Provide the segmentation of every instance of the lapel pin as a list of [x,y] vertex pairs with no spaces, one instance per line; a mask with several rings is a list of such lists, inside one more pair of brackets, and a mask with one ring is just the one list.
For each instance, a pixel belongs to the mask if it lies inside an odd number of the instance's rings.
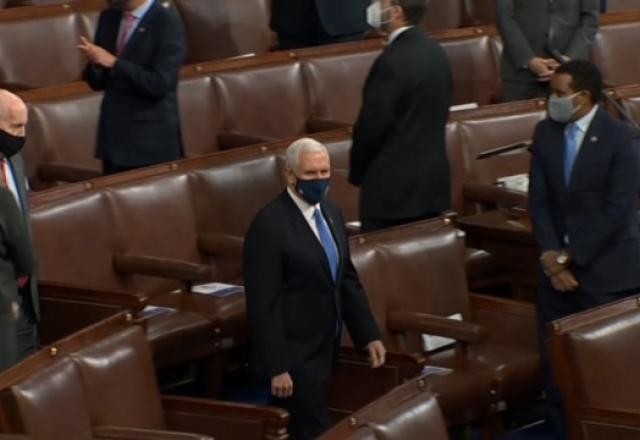
[[591,142],[598,142],[598,137],[596,136],[592,136],[590,139]]
[[140,28],[139,28],[138,32],[140,33],[144,33],[146,30],[146,28],[142,27]]

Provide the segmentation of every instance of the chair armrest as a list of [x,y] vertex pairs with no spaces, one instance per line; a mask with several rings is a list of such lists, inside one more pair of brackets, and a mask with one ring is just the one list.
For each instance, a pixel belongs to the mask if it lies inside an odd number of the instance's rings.
[[125,309],[130,309],[135,312],[141,310],[147,305],[148,297],[142,293],[81,287],[63,283],[51,282],[43,280],[38,280],[39,297],[43,298],[45,297],[57,300],[74,301],[79,301],[87,303],[105,304],[110,305],[119,306]]
[[269,438],[276,440],[288,438],[287,429],[289,418],[288,413],[283,409],[266,406],[259,406],[204,399],[173,396],[162,396],[162,403],[168,428],[183,431],[194,431],[196,426],[198,432],[220,438],[242,438],[248,440]]
[[528,198],[527,194],[520,192],[497,186],[486,183],[467,182],[463,186],[463,197],[469,201],[481,203],[487,203],[495,205],[509,207],[519,205],[526,205]]
[[357,235],[361,233],[361,222],[359,221],[352,221],[346,223],[345,226],[347,233],[348,236],[353,236]]
[[307,131],[310,133],[315,133],[334,130],[348,127],[352,124],[322,118],[318,118],[314,117],[307,121]]
[[91,168],[57,163],[44,163],[38,166],[37,171],[38,175],[41,180],[51,182],[55,181],[68,182],[79,182],[95,178],[102,176],[102,171]]
[[92,436],[94,439],[107,440],[213,440],[213,437],[204,435],[160,430],[144,429],[123,427],[107,426],[101,426],[92,428]]
[[221,132],[218,136],[218,142],[221,149],[229,149],[264,143],[276,140],[275,139],[237,132]]
[[485,330],[482,326],[472,323],[450,319],[444,317],[416,312],[396,311],[388,311],[388,316],[387,325],[390,331],[401,332],[414,332],[430,334],[454,339],[461,342],[468,343],[476,343],[481,341],[485,335]]
[[178,280],[189,283],[206,281],[212,278],[212,268],[208,265],[189,262],[181,260],[141,255],[117,254],[113,256],[113,264],[116,271],[123,274],[142,275]]
[[242,257],[244,238],[239,236],[235,236],[223,234],[211,233],[207,233],[198,235],[197,243],[199,250],[204,253],[213,255],[222,254],[229,256],[240,258]]

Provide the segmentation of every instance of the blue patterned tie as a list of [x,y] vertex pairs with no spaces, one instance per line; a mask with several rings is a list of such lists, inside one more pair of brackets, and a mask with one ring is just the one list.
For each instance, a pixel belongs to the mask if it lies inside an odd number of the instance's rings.
[[565,185],[568,186],[570,181],[571,175],[578,151],[578,136],[579,129],[578,125],[574,123],[569,123],[565,132],[565,147],[564,170]]
[[336,280],[338,263],[338,255],[333,238],[326,222],[319,208],[317,206],[314,211],[314,219],[321,243],[325,251],[329,264],[332,276],[334,281]]

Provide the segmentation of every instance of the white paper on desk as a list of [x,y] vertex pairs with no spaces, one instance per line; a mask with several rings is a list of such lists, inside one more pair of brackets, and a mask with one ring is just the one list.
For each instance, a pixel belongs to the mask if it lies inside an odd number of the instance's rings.
[[529,174],[519,174],[517,175],[501,177],[496,180],[496,185],[503,187],[510,190],[526,193],[528,193],[529,181]]
[[142,317],[148,319],[152,317],[157,316],[163,315],[171,312],[175,310],[174,308],[158,306],[148,305],[142,310]]
[[243,286],[221,283],[213,282],[215,283],[210,283],[195,285],[192,288],[192,292],[207,295],[215,296],[221,298],[240,293],[242,293],[244,290]]
[[[423,334],[422,337],[423,344],[423,348],[425,352],[429,352],[451,345],[455,343],[454,339],[439,336],[435,336],[427,334]],[[447,317],[449,319],[460,321],[462,321],[462,314],[458,313]]]
[[441,375],[448,374],[454,371],[452,370],[454,369],[449,368],[431,365],[425,365],[422,371],[422,375],[426,376],[435,375]]

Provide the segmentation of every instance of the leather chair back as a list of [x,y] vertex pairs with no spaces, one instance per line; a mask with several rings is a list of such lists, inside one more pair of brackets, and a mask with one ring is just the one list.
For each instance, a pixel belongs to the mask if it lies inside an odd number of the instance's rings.
[[640,0],[607,0],[607,12],[614,12],[635,11],[640,11]]
[[189,50],[188,61],[195,62],[233,57],[242,54],[267,52],[272,45],[273,37],[269,28],[270,10],[270,2],[266,0],[245,0],[241,1],[227,0],[173,0],[186,27],[189,44]]
[[593,60],[600,69],[606,87],[617,87],[629,84],[633,84],[637,83],[640,76],[640,58],[629,55],[629,49],[637,42],[640,37],[640,22],[634,21],[635,22],[605,23],[601,25],[593,46],[592,55]]
[[475,26],[496,24],[496,0],[464,0],[464,5],[468,23]]
[[218,136],[221,129],[221,113],[219,100],[210,76],[200,76],[192,78],[184,79],[179,82],[178,96],[181,121],[181,128],[185,155],[189,157],[212,153],[219,150]]
[[427,5],[428,7],[424,27],[426,30],[431,31],[451,29],[462,27],[463,21],[463,0],[429,0]]

